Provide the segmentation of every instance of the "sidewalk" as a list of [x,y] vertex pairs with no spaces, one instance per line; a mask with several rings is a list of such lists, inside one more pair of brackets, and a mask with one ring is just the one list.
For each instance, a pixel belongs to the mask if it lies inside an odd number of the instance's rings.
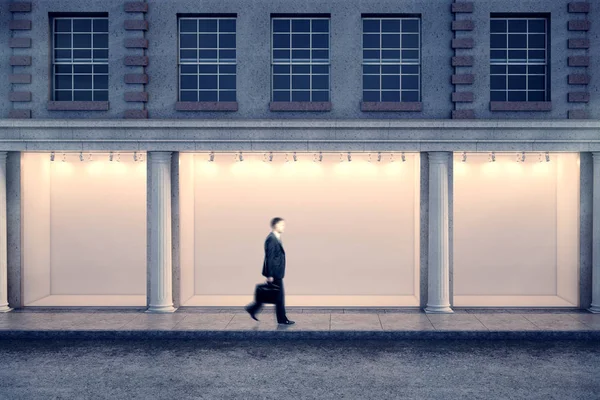
[[453,314],[427,314],[417,309],[337,309],[288,307],[288,317],[297,323],[290,326],[278,326],[272,306],[265,306],[258,316],[260,322],[253,321],[242,307],[222,308],[203,307],[181,308],[171,314],[149,314],[142,308],[115,309],[87,308],[54,308],[18,309],[8,313],[0,313],[0,339],[65,339],[149,339],[153,338],[170,339],[512,339],[545,340],[551,339],[600,340],[600,314],[592,314],[584,310],[504,309],[456,309]]

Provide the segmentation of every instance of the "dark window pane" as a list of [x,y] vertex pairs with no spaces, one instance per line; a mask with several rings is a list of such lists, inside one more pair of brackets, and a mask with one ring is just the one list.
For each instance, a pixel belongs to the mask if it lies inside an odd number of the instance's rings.
[[290,21],[288,20],[284,20],[274,19],[273,22],[273,31],[276,32],[290,32]]
[[292,47],[295,48],[310,48],[310,35],[308,34],[293,34],[292,37]]
[[217,32],[217,20],[215,19],[200,19],[199,22],[199,32],[208,32],[206,33],[213,32]]
[[513,20],[509,20],[508,23],[508,32],[526,32],[527,30],[527,21],[524,19],[517,19]]
[[95,90],[93,93],[93,101],[108,101],[108,91],[106,90]]
[[511,48],[526,48],[527,46],[527,35],[523,34],[509,34],[508,37],[508,47]]
[[364,90],[375,89],[380,89],[380,77],[377,75],[364,75],[363,78],[363,88]]
[[491,91],[490,101],[506,101],[506,92],[504,91]]
[[491,33],[502,33],[507,31],[507,21],[505,20],[500,20],[492,19],[490,23],[490,29]]
[[312,37],[312,48],[319,48],[328,49],[329,47],[329,36],[326,34],[313,34]]
[[108,65],[96,64],[93,67],[94,74],[95,73],[108,73]]
[[[197,73],[198,69],[198,66],[196,65],[182,65],[180,66],[181,70],[181,73]],[[203,67],[202,65],[201,67]]]
[[380,66],[378,65],[363,65],[363,73],[366,74],[379,74],[380,72]]
[[528,35],[528,46],[530,49],[537,48],[541,49],[545,49],[545,35],[541,34],[532,34]]
[[491,76],[491,89],[494,90],[505,90],[506,88],[506,77],[504,76]]
[[490,73],[493,74],[505,74],[506,72],[506,66],[504,65],[491,65],[490,68]]
[[380,100],[380,92],[378,91],[363,91],[363,101],[368,102],[379,102]]
[[528,89],[531,90],[536,90],[536,89],[540,90],[544,90],[545,88],[545,77],[543,76],[529,76],[528,79]]
[[379,60],[380,58],[380,51],[378,50],[363,50],[363,59],[366,60]]
[[313,61],[318,60],[328,60],[329,56],[329,51],[327,50],[314,50],[313,49],[312,54]]
[[96,32],[104,33],[108,33],[108,20],[106,19],[97,19],[93,21],[93,31]]
[[365,49],[372,48],[379,48],[380,46],[380,35],[378,34],[364,34],[363,37],[363,46]]
[[528,21],[529,25],[529,29],[528,29],[530,33],[535,32],[544,33],[545,31],[545,20],[532,20]]
[[197,54],[198,54],[197,50],[180,50],[180,59],[183,60],[193,60],[193,61],[197,60]]
[[108,48],[108,34],[94,34],[93,37],[93,46],[96,48]]
[[197,48],[198,46],[197,34],[180,34],[180,48]]
[[87,91],[75,91],[74,94],[73,100],[76,101],[91,101],[93,100],[92,95],[92,91],[91,91],[85,90]]
[[516,61],[525,62],[527,54],[528,53],[524,50],[509,50],[508,53],[508,58],[512,61]]
[[81,64],[79,65],[74,65],[73,71],[76,73],[92,73],[92,65],[87,64]]
[[306,19],[299,19],[297,20],[292,20],[292,31],[293,33],[304,32],[309,32],[310,30],[310,20]]
[[490,36],[490,44],[491,48],[507,48],[507,35],[499,34],[493,34],[491,35]]
[[400,65],[383,65],[382,64],[381,69],[382,74],[400,74]]
[[417,62],[418,60],[419,54],[418,50],[403,50],[402,53],[402,58],[404,61],[408,61]]
[[219,37],[219,47],[222,48],[236,48],[236,38],[234,34],[220,34]]
[[89,19],[74,19],[73,22],[73,32],[91,32],[91,20]]
[[71,35],[69,34],[55,34],[55,48],[70,48],[71,46]]
[[273,65],[273,73],[276,74],[289,74],[290,72],[290,66],[288,65]]
[[217,89],[217,78],[216,76],[208,75],[204,75],[200,77],[199,86],[200,89]]
[[91,50],[74,50],[73,53],[73,59],[76,60],[87,60],[91,59]]
[[329,72],[329,66],[327,65],[314,65],[310,68],[312,68],[312,73],[315,74],[328,74]]
[[72,71],[72,65],[68,65],[58,64],[59,65],[55,65],[55,73],[71,73]]
[[324,89],[324,90],[329,88],[329,79],[328,75],[318,75],[316,76],[312,76],[312,88],[315,89]]
[[310,101],[310,92],[308,91],[293,91],[292,94],[292,101]]
[[400,21],[398,20],[382,19],[381,23],[382,31],[383,32],[400,32]]
[[273,100],[274,102],[278,101],[289,102],[290,100],[290,92],[286,91],[274,91],[273,94]]
[[306,75],[296,75],[292,76],[292,89],[296,90],[299,89],[310,89],[310,76]]
[[508,101],[526,101],[526,92],[524,91],[509,91],[508,94]]
[[181,78],[181,89],[198,89],[198,77],[195,75],[182,75]]
[[290,89],[290,76],[288,75],[274,75],[273,78],[273,88],[276,89]]
[[400,35],[392,34],[383,34],[382,37],[382,48],[400,48]]
[[234,65],[220,65],[219,68],[219,73],[222,74],[235,74],[236,72],[236,66]]
[[419,98],[418,91],[402,91],[401,96],[401,101],[404,102],[418,102]]
[[93,77],[94,85],[94,89],[108,89],[108,76],[106,75],[97,75]]
[[56,91],[55,94],[55,100],[58,101],[72,101],[72,92],[70,91]]
[[222,89],[228,89],[232,90],[236,89],[236,77],[232,75],[221,75],[223,76],[219,76],[219,88]]
[[363,32],[374,32],[379,33],[380,31],[380,21],[378,20],[372,20],[364,19],[363,22]]
[[528,73],[531,74],[545,74],[545,66],[541,65],[530,65],[532,66],[528,66]]
[[74,34],[73,37],[73,47],[76,48],[91,48],[91,35],[89,34]]
[[312,92],[312,101],[328,101],[329,99],[329,93],[328,91],[324,91],[318,90]]
[[220,32],[235,32],[236,30],[236,20],[234,19],[227,19],[223,20],[219,20],[219,28]]
[[400,58],[400,51],[396,50],[382,50],[382,59],[389,60],[399,60]]
[[292,59],[297,60],[309,60],[310,58],[310,50],[292,50]]
[[67,20],[59,19],[55,21],[55,32],[71,32],[71,20]]
[[225,91],[220,91],[219,94],[219,101],[236,101],[236,92],[232,90],[227,90]]
[[107,60],[108,58],[108,50],[94,50],[93,53],[94,60]]
[[325,19],[319,19],[317,20],[313,20],[312,23],[312,32],[329,32],[329,20]]
[[200,34],[199,37],[199,47],[202,48],[216,48],[217,46],[217,35],[215,34]]
[[401,69],[403,74],[415,74],[419,73],[419,66],[417,65],[403,65]]
[[218,99],[217,95],[217,91],[200,91],[199,94],[199,101],[217,101]]
[[381,81],[382,89],[399,89],[400,87],[400,77],[398,76],[389,75],[385,75],[381,77]]
[[381,101],[386,102],[399,102],[401,98],[400,95],[400,91],[382,91],[381,94]]
[[229,62],[235,61],[236,57],[236,50],[219,50],[219,57],[221,61],[231,61]]
[[274,50],[273,52],[273,56],[275,60],[289,60],[290,58],[290,51],[288,50]]
[[545,92],[543,91],[532,91],[528,92],[528,101],[545,101]]
[[310,65],[293,65],[292,68],[292,73],[297,74],[309,74],[310,72]]
[[528,58],[531,63],[533,61],[538,62],[544,62],[545,60],[545,51],[543,50],[532,50],[528,51]]
[[508,68],[508,73],[511,74],[525,74],[526,72],[526,66],[522,65],[509,65]]
[[197,21],[195,20],[181,20],[180,23],[180,32],[197,32]]
[[418,48],[419,46],[418,40],[419,36],[415,34],[403,34],[402,37],[402,47],[405,48]]
[[71,59],[71,51],[69,50],[55,50],[55,59],[58,60],[64,59],[69,60]]
[[92,75],[75,75],[74,80],[74,88],[77,89],[91,89],[92,87]]
[[419,21],[417,20],[403,20],[402,23],[402,32],[411,32],[418,33],[419,31]]
[[512,75],[508,77],[508,89],[523,89],[523,91],[526,87],[526,83],[525,76],[519,76],[521,75],[512,76]]
[[203,60],[216,60],[217,56],[217,51],[215,50],[199,50],[199,58]]
[[405,89],[413,89],[417,90],[419,82],[418,81],[418,76],[412,75],[414,76],[408,75],[410,76],[402,76],[401,81],[403,91]]
[[180,101],[192,101],[197,102],[198,100],[198,92],[194,91],[181,91],[180,96]]
[[276,48],[290,48],[290,35],[288,34],[274,34],[273,37],[273,47]]
[[505,50],[491,50],[490,55],[490,56],[492,60],[496,60],[503,61],[507,59],[507,51]]
[[56,75],[55,78],[55,89],[71,89],[72,87],[72,76],[70,75]]

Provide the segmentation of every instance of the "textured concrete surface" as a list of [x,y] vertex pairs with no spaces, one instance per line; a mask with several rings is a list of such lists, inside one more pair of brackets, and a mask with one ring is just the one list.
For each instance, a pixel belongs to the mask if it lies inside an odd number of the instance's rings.
[[0,399],[20,400],[55,399],[147,399],[164,398],[189,399],[398,399],[595,399],[600,391],[600,342],[551,342],[407,341],[315,341],[279,342],[199,341],[17,341],[0,341]]

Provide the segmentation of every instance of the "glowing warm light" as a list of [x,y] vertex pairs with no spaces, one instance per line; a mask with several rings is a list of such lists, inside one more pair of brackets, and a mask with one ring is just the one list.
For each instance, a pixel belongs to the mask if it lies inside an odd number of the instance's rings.
[[462,157],[461,158],[457,163],[456,160],[453,166],[454,170],[454,174],[460,176],[466,176],[467,174],[468,169],[468,165],[464,162],[461,161]]
[[543,162],[539,162],[532,165],[532,174],[535,175],[546,175],[550,172],[551,167],[550,163]]
[[480,170],[483,175],[496,175],[501,171],[503,162],[499,162],[496,158],[496,162],[487,162],[483,164],[480,165]]
[[204,160],[199,160],[195,163],[196,167],[196,171],[201,174],[208,177],[213,177],[217,176],[219,169],[218,163],[212,162],[201,162]]

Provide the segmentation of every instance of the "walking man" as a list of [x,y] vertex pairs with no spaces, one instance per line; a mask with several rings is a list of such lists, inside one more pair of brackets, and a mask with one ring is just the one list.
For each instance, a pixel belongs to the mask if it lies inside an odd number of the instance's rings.
[[[281,218],[276,217],[271,220],[270,225],[272,230],[267,237],[264,245],[265,255],[263,266],[262,275],[266,277],[268,281],[280,287],[280,295],[276,305],[276,310],[277,322],[280,324],[290,325],[296,323],[287,318],[285,310],[284,299],[284,291],[283,280],[285,273],[285,252],[282,246],[281,239],[281,235],[285,228],[285,221]],[[263,304],[255,301],[245,307],[246,310],[254,320],[258,321],[255,314],[261,310]]]

